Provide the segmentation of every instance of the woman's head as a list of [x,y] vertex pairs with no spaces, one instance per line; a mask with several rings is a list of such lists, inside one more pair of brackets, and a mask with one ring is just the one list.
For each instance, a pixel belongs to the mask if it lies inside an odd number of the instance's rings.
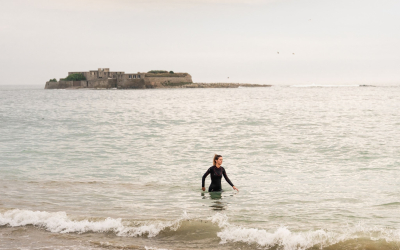
[[223,160],[222,156],[220,155],[215,154],[213,160],[213,166],[216,166],[218,161],[219,166],[220,165],[222,164],[222,160]]

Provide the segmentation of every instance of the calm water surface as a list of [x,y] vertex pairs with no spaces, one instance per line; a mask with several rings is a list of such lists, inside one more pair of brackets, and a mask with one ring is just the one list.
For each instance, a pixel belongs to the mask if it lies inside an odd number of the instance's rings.
[[[40,87],[1,86],[0,94],[0,249],[253,249],[400,249],[400,87],[369,87],[347,86],[316,87],[276,86],[268,88],[120,90],[44,90]],[[223,193],[201,192],[201,177],[210,166],[215,153],[223,155],[225,168],[230,179],[241,192],[236,192],[222,179]],[[208,176],[206,187],[211,182]]]

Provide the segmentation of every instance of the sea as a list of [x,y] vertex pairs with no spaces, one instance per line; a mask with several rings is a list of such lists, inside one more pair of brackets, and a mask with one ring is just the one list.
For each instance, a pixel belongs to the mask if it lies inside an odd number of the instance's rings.
[[[0,249],[71,249],[133,249],[156,250],[209,249],[334,250],[376,250],[400,249],[400,86],[320,85],[294,85],[259,88],[244,88],[105,90],[82,89],[68,90],[46,90],[41,86],[4,86],[0,87]],[[222,179],[223,192],[208,193],[201,190],[201,177],[211,165],[214,154],[223,155],[223,166],[238,192]],[[206,190],[210,182],[209,175],[206,180]]]

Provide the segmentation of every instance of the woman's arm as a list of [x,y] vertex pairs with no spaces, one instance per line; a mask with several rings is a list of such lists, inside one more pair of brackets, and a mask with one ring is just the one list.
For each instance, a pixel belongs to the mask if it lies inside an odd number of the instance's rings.
[[205,191],[205,179],[210,173],[210,167],[205,173],[202,178],[202,190]]
[[223,169],[223,175],[225,179],[233,188],[235,190],[239,191],[230,180],[227,175],[225,169]]

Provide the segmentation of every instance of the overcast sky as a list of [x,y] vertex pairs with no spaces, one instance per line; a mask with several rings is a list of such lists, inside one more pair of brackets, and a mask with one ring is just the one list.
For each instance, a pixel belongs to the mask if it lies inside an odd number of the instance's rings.
[[203,0],[48,0],[2,0],[0,11],[0,47],[1,85],[34,84],[43,84],[51,78],[63,78],[70,71],[86,71],[104,67],[114,71],[123,71],[127,73],[144,72],[151,70],[168,70],[191,73],[194,82],[230,82],[272,84],[365,84],[400,85],[400,0],[361,1],[343,0]]

